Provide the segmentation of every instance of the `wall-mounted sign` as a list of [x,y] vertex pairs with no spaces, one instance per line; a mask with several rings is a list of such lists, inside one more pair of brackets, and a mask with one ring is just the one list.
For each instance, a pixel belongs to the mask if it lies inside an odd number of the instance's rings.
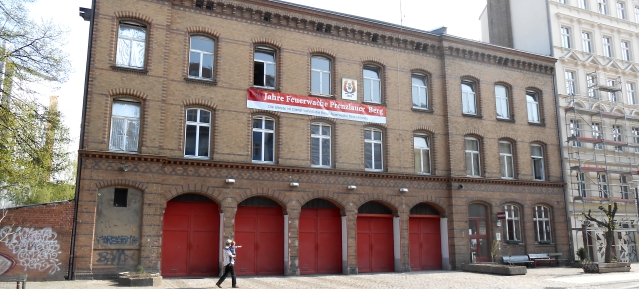
[[497,212],[497,219],[500,220],[504,220],[508,219],[506,217],[506,212]]
[[267,91],[249,88],[247,92],[247,107],[250,108],[288,113],[317,116],[365,122],[386,124],[386,108],[382,106],[370,105],[358,103],[337,100],[329,98],[305,96],[294,95],[271,91]]
[[357,101],[357,80],[352,79],[342,78],[342,99],[351,100]]

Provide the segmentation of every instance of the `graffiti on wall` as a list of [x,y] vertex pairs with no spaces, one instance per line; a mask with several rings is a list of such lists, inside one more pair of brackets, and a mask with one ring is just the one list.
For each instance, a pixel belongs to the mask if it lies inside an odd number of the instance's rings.
[[102,250],[94,251],[94,261],[95,266],[104,267],[129,267],[137,265],[139,262],[138,254],[140,253],[136,250],[116,249],[112,250]]
[[98,236],[96,240],[97,245],[105,245],[109,246],[120,245],[137,245],[139,241],[138,237],[136,236],[131,235],[127,236],[117,236],[110,235],[106,236]]
[[58,259],[60,246],[57,240],[57,234],[50,227],[39,229],[19,227],[15,229],[10,226],[5,226],[0,231],[0,239],[12,252],[17,257],[19,266],[23,266],[25,271],[29,269],[41,271],[48,271],[49,274],[53,274],[58,271],[61,264]]

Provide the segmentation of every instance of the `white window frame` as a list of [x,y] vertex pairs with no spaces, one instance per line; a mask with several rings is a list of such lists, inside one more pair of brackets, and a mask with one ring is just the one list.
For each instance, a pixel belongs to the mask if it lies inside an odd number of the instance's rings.
[[634,8],[635,14],[635,20],[638,24],[639,22],[639,6],[635,6]]
[[[425,109],[425,110],[429,109],[428,90],[428,76],[423,74],[413,73],[411,76],[412,98],[412,102],[413,108],[421,109]],[[420,83],[415,83],[415,79],[423,81],[424,85],[418,84]]]
[[[466,172],[468,176],[473,177],[482,177],[481,160],[481,144],[478,138],[470,137],[465,137],[464,142],[466,165]],[[467,142],[476,142],[477,150],[468,149]]]
[[626,175],[620,175],[620,189],[621,199],[630,199],[630,193],[628,180],[628,176]]
[[627,93],[628,103],[632,105],[634,105],[638,104],[637,101],[635,88],[635,84],[632,82],[626,82],[627,90],[626,88]]
[[[506,214],[506,221],[504,226],[504,230],[505,234],[504,239],[507,241],[514,241],[523,242],[523,238],[522,236],[520,218],[521,220],[521,209],[518,205],[512,204],[504,204],[504,210]],[[512,230],[512,238],[510,233]]]
[[613,57],[614,54],[612,49],[612,38],[608,36],[604,36],[603,38],[602,36],[603,54],[604,56],[609,57]]
[[636,147],[635,149],[635,153],[638,154],[639,154],[639,127],[633,127],[632,130],[633,137],[633,141]]
[[[497,84],[499,85],[495,85],[495,94],[496,108],[496,112],[497,118],[502,119],[510,119],[509,98],[509,90],[507,86],[501,85]],[[503,88],[503,94],[499,93],[499,88]]]
[[583,9],[588,10],[588,0],[579,0],[578,2],[579,8]]
[[552,243],[551,216],[551,211],[550,207],[540,205],[536,205],[533,219],[535,231],[535,238],[537,243]]
[[582,39],[583,51],[587,53],[593,53],[592,47],[591,34],[592,33],[586,32],[582,32]]
[[[383,135],[383,131],[379,129],[375,128],[365,128],[364,139],[364,143],[365,149],[364,149],[365,171],[383,171],[384,165]],[[375,165],[377,161],[375,156],[377,148],[379,151],[379,168]],[[366,155],[366,150],[370,148],[371,151],[370,156],[370,161]],[[375,133],[379,133],[381,139],[375,139]],[[370,132],[370,138],[366,138],[366,132]]]
[[[501,177],[503,179],[514,179],[514,163],[513,150],[513,146],[512,142],[508,141],[498,141],[499,148],[499,152]],[[509,152],[502,152],[501,145],[507,145],[509,149]]]
[[[581,136],[581,132],[580,123],[578,119],[571,119],[570,122],[570,130],[571,136],[575,137],[579,137]],[[575,147],[580,148],[582,147],[582,143],[579,141],[576,140],[572,142],[572,146]]]
[[[540,181],[544,181],[545,179],[545,160],[544,155],[545,153],[544,146],[543,146],[539,144],[532,144],[531,147],[531,156],[532,170],[533,180]],[[533,147],[538,147],[540,151],[540,155],[536,155],[532,152],[534,152]],[[536,175],[537,170],[538,171],[542,174],[540,175]]]
[[[111,115],[111,121],[109,151],[134,152],[138,152],[139,148],[141,111],[141,104],[138,102],[130,101],[125,99],[113,100]],[[118,115],[118,112],[115,112],[115,104],[129,106],[132,108],[137,109],[137,116]],[[121,127],[120,134],[116,131],[117,123],[122,121],[123,125]]]
[[598,176],[598,185],[599,197],[604,198],[609,198],[609,187],[607,179],[608,179],[606,174],[604,173],[599,173]]
[[566,90],[566,94],[569,95],[576,95],[577,93],[577,89],[575,79],[575,72],[571,71],[565,71]]
[[[332,126],[329,124],[321,122],[315,122],[311,124],[311,167],[317,167],[328,168],[332,167]],[[313,126],[317,126],[319,129],[319,133],[313,133]],[[325,150],[328,149],[327,161],[329,163],[325,165]],[[319,142],[317,147],[313,142],[314,138]],[[324,128],[328,127],[328,134],[325,135]],[[314,155],[317,155],[317,159],[318,163],[315,164]],[[328,141],[328,146],[326,149],[324,141]]]
[[[598,139],[603,139],[603,134],[602,127],[600,123],[593,122],[592,125],[592,137]],[[594,145],[594,149],[597,150],[602,150],[603,148],[603,144],[601,143],[597,143]]]
[[630,43],[629,41],[621,41],[622,57],[623,60],[628,61],[632,61],[632,59]]
[[[277,54],[275,50],[267,47],[259,46],[254,49],[254,72],[253,76],[255,79],[255,69],[256,63],[262,63],[263,67],[262,74],[262,81],[263,85],[256,84],[256,79],[253,80],[253,87],[259,87],[273,89],[277,86]],[[270,66],[273,68],[273,86],[267,85],[267,75],[269,75],[267,72]],[[274,61],[269,61],[261,59],[257,59],[256,54],[261,53],[272,55]]]
[[[477,86],[476,82],[468,80],[462,80],[461,88],[462,92],[462,110],[463,114],[477,115],[478,111],[477,110],[477,101],[476,94]],[[466,86],[470,87],[470,91],[464,89],[465,85]]]
[[625,7],[625,3],[618,1],[616,7],[617,5],[617,14],[618,18],[623,19],[625,20],[626,18]]
[[[185,120],[184,155],[185,157],[202,158],[208,158],[210,154],[211,125],[212,115],[210,111],[204,109],[190,108],[185,111]],[[187,147],[187,130],[189,126],[194,126],[196,129],[194,155],[187,155],[186,149]],[[208,129],[208,139],[206,142],[206,146],[207,146],[205,155],[199,155],[200,149],[200,127],[204,127]],[[188,121],[188,115],[189,111],[196,111],[196,121]],[[209,114],[209,122],[201,122],[201,117],[203,111]]]
[[[260,115],[252,118],[252,137],[251,144],[252,148],[251,152],[252,162],[257,163],[274,164],[276,157],[276,146],[277,142],[275,133],[277,124],[275,119],[267,116]],[[267,151],[266,140],[268,134],[271,134],[273,140],[271,154],[272,160],[265,159]],[[261,134],[260,153],[256,156],[260,158],[255,160],[256,154],[255,156],[256,149],[254,146],[254,137],[255,133]],[[261,127],[259,128],[254,127],[254,121],[258,119],[261,123]],[[267,122],[272,122],[273,129],[266,128]]]
[[[614,141],[618,141],[621,142],[623,137],[623,128],[619,125],[612,125],[612,136]],[[615,152],[623,152],[623,147],[621,146],[615,146],[614,148]]]
[[606,0],[597,0],[598,4],[598,12],[601,14],[608,15],[607,3]]
[[593,75],[587,75],[588,96],[588,98],[595,99],[599,99],[597,90],[595,90],[595,88],[597,81],[597,77]]
[[586,180],[585,174],[582,172],[578,172],[577,175],[577,180],[578,190],[579,196],[583,197],[587,197],[587,193]]
[[[382,72],[380,67],[369,65],[365,65],[362,70],[362,74],[364,81],[364,102],[375,103],[382,103],[382,84],[381,80],[382,76]],[[377,73],[377,78],[369,77],[365,76],[367,71],[371,71]],[[379,95],[373,95],[374,91],[376,86],[379,93]],[[365,85],[368,81],[369,85]]]
[[[188,76],[189,78],[206,79],[208,80],[213,79],[214,71],[214,66],[215,58],[214,60],[215,41],[210,38],[202,36],[191,36],[190,39],[189,67]],[[193,39],[199,39],[212,42],[212,51],[206,51],[194,49],[192,43]],[[211,70],[211,77],[203,77],[202,74],[204,59],[205,56],[210,56],[211,60],[210,64]],[[198,59],[198,75],[196,76],[191,75],[190,67],[193,62],[193,54],[196,54]]]
[[[609,97],[609,101],[614,102],[619,102],[620,100],[618,96],[617,92],[608,92]],[[616,85],[616,81],[612,79],[608,79],[607,81],[607,85],[611,87],[613,87]]]
[[[118,30],[118,36],[116,54],[116,65],[120,67],[125,67],[135,69],[144,69],[146,62],[146,49],[147,27],[141,24],[132,22],[125,22],[123,21],[119,23]],[[137,30],[138,32],[142,32],[142,38],[129,37],[122,34],[123,29]],[[132,49],[136,47],[139,49]]]
[[562,47],[565,48],[570,49],[572,48],[571,37],[571,29],[568,27],[563,27],[562,25],[561,30]]
[[[431,144],[431,137],[426,134],[414,134],[413,139],[414,137],[414,146],[415,172],[418,174],[425,174],[430,175],[432,172],[431,149],[430,150]],[[415,139],[420,138],[425,140],[425,146],[417,146]],[[424,156],[426,156],[428,160],[424,160]]]
[[534,91],[526,91],[527,110],[528,116],[528,122],[531,123],[540,123],[541,121],[540,98],[540,94]]
[[[331,95],[332,89],[331,73],[332,67],[332,62],[329,58],[322,56],[316,56],[311,56],[311,93],[319,95]],[[323,60],[328,62],[329,66],[328,70],[324,70],[321,68],[314,66],[314,59]],[[319,86],[319,91],[314,90],[314,83],[315,79],[312,75],[316,75],[318,76],[317,80],[319,81],[318,88]],[[328,81],[328,91],[324,91],[324,84]]]

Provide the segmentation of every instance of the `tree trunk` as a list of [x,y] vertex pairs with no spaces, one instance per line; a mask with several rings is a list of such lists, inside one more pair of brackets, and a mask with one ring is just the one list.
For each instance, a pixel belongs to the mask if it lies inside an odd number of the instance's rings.
[[605,236],[606,241],[605,254],[605,263],[610,263],[611,261],[612,253],[613,239],[614,234],[610,231],[606,231]]

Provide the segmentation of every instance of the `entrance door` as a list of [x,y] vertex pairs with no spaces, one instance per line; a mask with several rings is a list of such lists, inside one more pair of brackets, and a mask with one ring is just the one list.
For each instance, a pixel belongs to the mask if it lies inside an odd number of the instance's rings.
[[[217,276],[219,268],[219,212],[217,204],[199,195],[192,195],[196,201],[169,201],[164,214],[162,244],[161,272],[164,277],[202,277]],[[177,198],[188,199],[188,196],[183,195]]]
[[415,271],[422,270],[442,270],[441,236],[440,238],[440,220],[439,216],[433,216],[411,215],[409,221],[410,262],[411,270]]
[[315,208],[309,207],[305,204],[302,208],[299,220],[299,266],[301,274],[334,274],[342,272],[342,252],[341,215],[340,210],[329,202],[321,200],[313,200],[308,203],[325,203],[334,208]]
[[257,205],[264,203],[277,205],[277,207],[269,206],[247,206],[241,203],[252,204],[253,201],[239,203],[235,218],[235,237],[238,246],[243,246],[235,251],[237,255],[235,266],[236,274],[241,276],[250,275],[284,275],[284,220],[282,208],[271,200],[261,200],[266,198],[259,198]]
[[487,210],[485,206],[480,204],[471,204],[468,209],[469,213],[469,237],[470,241],[471,261],[474,254],[477,262],[489,262],[491,257],[489,251],[489,238],[488,233],[489,231],[487,215]]

